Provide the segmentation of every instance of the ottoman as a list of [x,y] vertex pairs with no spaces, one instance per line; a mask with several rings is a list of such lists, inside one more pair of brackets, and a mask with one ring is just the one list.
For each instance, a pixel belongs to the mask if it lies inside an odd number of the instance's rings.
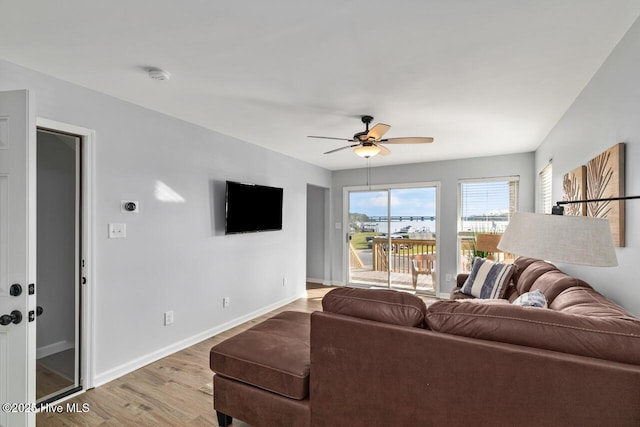
[[214,408],[217,412],[219,426],[228,426],[233,418],[237,418],[255,427],[290,426],[310,426],[309,391],[310,349],[310,313],[287,311],[279,314],[213,347],[210,352],[210,367],[214,373]]

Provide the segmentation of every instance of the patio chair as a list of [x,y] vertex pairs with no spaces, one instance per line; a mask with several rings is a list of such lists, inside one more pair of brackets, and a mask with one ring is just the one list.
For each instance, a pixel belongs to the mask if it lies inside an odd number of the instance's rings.
[[434,282],[435,282],[434,276],[435,270],[435,254],[422,254],[418,255],[413,255],[411,264],[412,278],[412,283],[415,290],[417,287],[418,274],[424,274],[431,275]]

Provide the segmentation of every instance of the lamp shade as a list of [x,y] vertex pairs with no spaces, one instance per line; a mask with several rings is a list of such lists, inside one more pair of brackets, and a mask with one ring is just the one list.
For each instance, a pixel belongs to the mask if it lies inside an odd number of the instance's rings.
[[608,219],[580,216],[571,216],[551,215],[519,212],[514,214],[505,231],[498,246],[500,250],[518,255],[555,262],[594,266],[618,266]]

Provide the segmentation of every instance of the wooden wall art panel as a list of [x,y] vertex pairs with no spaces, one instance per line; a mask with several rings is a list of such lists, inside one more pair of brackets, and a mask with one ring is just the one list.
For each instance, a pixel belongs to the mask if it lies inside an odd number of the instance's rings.
[[[597,199],[624,196],[625,159],[624,152],[624,142],[615,145],[589,161],[586,167],[587,183],[587,199]],[[614,246],[623,247],[625,243],[625,219],[624,215],[625,209],[624,200],[619,201],[591,202],[587,203],[587,215],[595,217],[608,218],[611,226]]]
[[[587,199],[587,170],[586,166],[580,166],[563,176],[563,187],[564,193],[563,200],[569,201],[578,200],[583,200]],[[587,208],[586,203],[576,203],[564,205],[565,215],[570,215],[583,216],[587,215]]]

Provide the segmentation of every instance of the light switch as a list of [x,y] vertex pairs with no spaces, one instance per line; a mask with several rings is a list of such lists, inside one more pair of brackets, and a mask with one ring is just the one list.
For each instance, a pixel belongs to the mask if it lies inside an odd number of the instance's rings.
[[110,239],[119,238],[125,238],[126,236],[126,224],[122,223],[110,223],[108,228],[109,232],[109,237]]

